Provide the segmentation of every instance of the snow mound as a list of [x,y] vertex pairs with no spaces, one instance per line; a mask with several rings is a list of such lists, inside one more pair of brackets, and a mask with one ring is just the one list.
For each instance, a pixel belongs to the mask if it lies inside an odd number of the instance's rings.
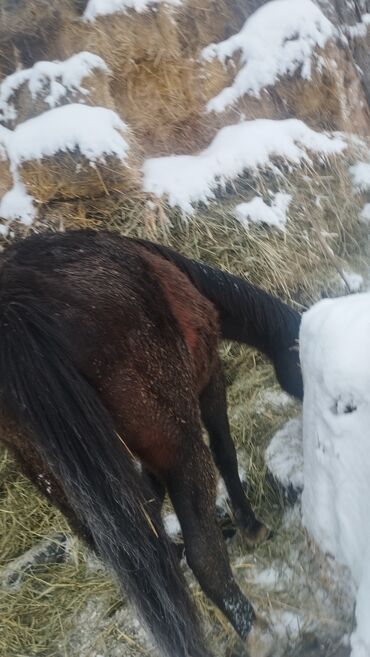
[[351,638],[352,657],[367,657],[370,653],[370,526],[368,510],[370,491],[370,440],[369,435],[370,413],[370,293],[319,302],[303,316],[300,340],[300,348],[305,390],[303,412],[304,485],[302,500],[303,523],[323,550],[330,553],[341,563],[349,568],[356,593],[356,613],[357,627]]
[[363,222],[368,223],[370,223],[370,203],[366,203],[362,209],[362,210],[360,214],[360,218]]
[[108,109],[77,104],[71,104],[50,110],[36,117],[18,125],[14,131],[8,131],[0,134],[10,162],[14,185],[12,189],[4,195],[0,202],[0,216],[9,221],[17,219],[28,225],[32,222],[36,214],[34,202],[23,185],[19,169],[25,161],[36,161],[62,152],[78,153],[86,158],[93,167],[95,162],[105,162],[106,156],[114,156],[124,163],[128,154],[129,146],[124,136],[127,127],[117,114]]
[[334,137],[313,131],[303,122],[297,119],[279,120],[258,119],[244,122],[222,128],[208,147],[197,155],[174,155],[147,159],[143,166],[144,182],[144,190],[159,196],[167,196],[170,205],[180,207],[185,213],[192,214],[193,210],[192,204],[201,202],[206,203],[214,198],[217,187],[240,175],[246,170],[255,172],[260,168],[272,168],[272,158],[281,158],[287,163],[298,165],[303,161],[309,161],[307,151],[325,156],[340,153],[345,147],[345,141],[338,136]]
[[97,17],[102,16],[109,15],[120,12],[125,12],[130,9],[140,13],[146,10],[151,6],[158,4],[162,1],[170,5],[180,5],[182,0],[89,0],[83,15],[83,20],[88,21],[94,21]]
[[316,5],[310,0],[274,0],[264,5],[250,16],[239,33],[218,44],[212,44],[202,51],[203,59],[210,60],[216,57],[223,61],[239,52],[241,68],[231,86],[223,90],[207,104],[208,111],[222,112],[245,94],[259,96],[262,89],[275,83],[282,76],[292,76],[296,73],[308,80],[311,76],[313,54],[317,47],[324,47],[328,39],[334,36],[335,28]]
[[271,205],[267,205],[261,197],[256,196],[249,202],[238,204],[235,209],[235,216],[247,229],[251,223],[258,224],[266,224],[270,226],[275,227],[280,230],[284,230],[287,218],[287,212],[292,198],[291,195],[284,193],[277,193],[272,196]]
[[299,490],[303,488],[303,456],[302,433],[302,421],[300,417],[298,418],[290,419],[280,430],[275,433],[266,451],[265,456],[266,464],[273,476],[287,489],[290,485],[295,489]]
[[[28,194],[25,187],[18,177],[14,183],[13,187],[4,195],[0,201],[0,217],[8,221],[19,220],[25,225],[31,225],[36,216],[36,209],[33,198]],[[2,226],[0,228],[0,234],[7,235],[8,231],[8,226]]]
[[16,166],[27,160],[39,160],[45,157],[52,156],[59,152],[72,152],[78,149],[91,163],[104,159],[106,155],[113,155],[122,160],[127,156],[128,144],[122,135],[128,128],[115,112],[106,108],[89,106],[80,104],[70,104],[50,110],[17,126],[8,144],[8,151],[11,162]]
[[165,528],[167,535],[171,538],[178,538],[181,534],[181,529],[179,521],[175,513],[172,512],[165,515],[163,519]]
[[370,162],[359,162],[354,165],[350,167],[350,172],[354,185],[364,192],[370,190]]
[[86,51],[76,54],[64,61],[39,61],[31,68],[18,71],[4,79],[0,86],[0,118],[5,121],[17,119],[17,110],[11,102],[12,97],[22,85],[27,84],[33,99],[46,90],[50,91],[44,101],[53,109],[67,93],[79,91],[82,95],[88,95],[89,91],[82,86],[82,81],[95,70],[108,72],[108,68],[103,59],[97,55]]

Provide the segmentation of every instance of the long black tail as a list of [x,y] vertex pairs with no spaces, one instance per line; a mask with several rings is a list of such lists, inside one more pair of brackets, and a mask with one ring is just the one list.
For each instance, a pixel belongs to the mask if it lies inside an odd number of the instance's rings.
[[196,614],[191,602],[178,564],[159,518],[150,518],[148,501],[153,495],[145,486],[131,456],[118,439],[113,422],[94,389],[78,371],[73,363],[57,322],[49,317],[38,299],[22,298],[4,292],[0,300],[0,385],[1,403],[25,429],[27,438],[62,484],[71,506],[92,537],[98,552],[106,564],[110,566],[127,592],[163,655],[170,657],[205,657],[209,654],[204,645]]
[[278,380],[283,388],[289,393],[300,399],[303,397],[303,385],[299,361],[298,343],[301,315],[279,299],[273,296],[243,279],[220,270],[187,258],[167,247],[142,240],[137,240],[141,245],[170,261],[186,274],[196,288],[215,305],[219,314],[222,338],[245,343],[256,348],[266,354],[274,364]]

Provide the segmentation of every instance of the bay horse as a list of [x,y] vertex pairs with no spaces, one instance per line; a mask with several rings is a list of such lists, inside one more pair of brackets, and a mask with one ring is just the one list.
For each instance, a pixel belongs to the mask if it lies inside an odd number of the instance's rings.
[[[106,232],[82,230],[34,235],[11,245],[0,255],[0,439],[11,449],[24,472],[66,516],[72,528],[97,552],[124,587],[163,656],[170,657],[208,657],[209,653],[174,550],[165,533],[159,510],[167,490],[182,528],[187,561],[207,596],[217,605],[252,651],[258,621],[252,606],[234,580],[215,510],[216,479],[212,456],[226,484],[235,516],[252,544],[265,537],[266,530],[256,518],[239,479],[236,454],[228,423],[225,388],[217,345],[222,337],[255,346],[272,360],[280,385],[296,398],[302,398],[302,381],[296,347],[301,316],[276,298],[240,278],[186,258],[167,247]],[[202,423],[209,433],[210,449],[202,439]],[[267,654],[257,648],[255,654]]]

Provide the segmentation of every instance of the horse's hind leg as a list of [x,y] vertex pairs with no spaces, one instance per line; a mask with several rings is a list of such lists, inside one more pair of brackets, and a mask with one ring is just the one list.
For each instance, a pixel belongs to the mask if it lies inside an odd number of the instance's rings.
[[172,468],[167,478],[168,491],[180,523],[184,540],[186,557],[189,565],[207,596],[220,608],[242,638],[246,638],[251,628],[255,615],[252,607],[241,591],[233,578],[223,537],[217,524],[215,504],[216,496],[216,479],[211,456],[207,447],[202,440],[200,427],[183,437],[181,444],[181,454],[178,454],[178,467]]
[[216,465],[225,483],[232,505],[236,521],[245,530],[248,543],[255,544],[267,537],[267,529],[257,520],[246,496],[239,476],[236,451],[231,435],[227,412],[226,388],[220,363],[200,396],[200,405],[203,422],[209,434],[211,448]]

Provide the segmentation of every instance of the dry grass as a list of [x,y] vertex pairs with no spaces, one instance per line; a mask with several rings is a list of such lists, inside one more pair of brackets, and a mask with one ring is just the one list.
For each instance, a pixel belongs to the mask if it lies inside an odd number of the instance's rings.
[[[348,131],[367,136],[370,128],[370,112],[358,72],[349,51],[331,42],[325,48],[317,50],[311,79],[307,80],[303,79],[299,72],[292,77],[286,76],[278,81],[274,86],[265,88],[259,97],[246,94],[239,99],[234,108],[234,112],[243,114],[246,119],[265,118],[284,119],[294,117],[302,120],[315,129]],[[226,67],[231,83],[240,67],[239,55],[238,53]]]
[[11,175],[9,162],[2,150],[0,142],[0,198],[11,188],[12,184],[12,175]]
[[176,151],[188,152],[206,145],[219,125],[218,120],[207,120],[203,113],[205,103],[223,88],[230,76],[218,62],[199,64],[193,56],[184,53],[181,42],[185,37],[177,21],[177,14],[160,5],[158,10],[151,10],[141,13],[130,12],[117,14],[113,20],[109,17],[101,17],[91,24],[75,21],[68,23],[60,33],[58,41],[54,46],[53,56],[66,57],[81,49],[81,43],[85,49],[100,55],[105,60],[111,71],[111,92],[118,111],[134,130],[146,153],[158,155]]
[[[137,184],[137,157],[130,171],[111,161],[93,171],[80,157],[65,154],[41,163],[25,163],[21,172],[29,190],[43,206],[32,229],[14,225],[17,235],[46,229],[59,230],[80,227],[106,228],[134,236],[145,236],[171,245],[187,255],[249,278],[252,282],[278,294],[299,308],[341,288],[341,272],[349,266],[364,274],[368,272],[367,232],[357,217],[364,199],[353,191],[347,167],[358,156],[353,148],[347,156],[290,171],[279,165],[280,174],[263,172],[256,178],[245,175],[222,190],[208,207],[198,207],[192,220],[186,222],[178,211],[142,193]],[[229,121],[228,116],[206,118],[203,113],[204,104],[230,80],[230,72],[216,63],[200,68],[193,60],[205,44],[226,38],[241,27],[247,14],[260,1],[223,0],[219,3],[190,0],[171,14],[163,10],[123,14],[88,25],[76,19],[84,3],[37,0],[22,4],[16,26],[2,0],[0,10],[6,16],[14,48],[2,48],[0,67],[10,74],[19,60],[28,65],[43,56],[59,60],[85,48],[104,57],[112,72],[109,88],[97,85],[97,103],[107,105],[112,96],[124,119],[129,122],[147,153],[190,152],[207,145],[221,121]],[[261,611],[277,610],[300,611],[307,607],[321,619],[324,633],[332,621],[315,604],[310,582],[321,579],[320,566],[299,523],[288,528],[280,526],[285,499],[267,475],[263,453],[274,432],[298,409],[292,404],[283,408],[262,403],[264,390],[276,385],[271,365],[245,346],[224,344],[222,350],[228,384],[228,398],[233,435],[250,482],[250,495],[256,512],[275,532],[273,540],[251,553],[239,535],[228,544],[238,582]],[[137,657],[152,651],[140,633],[130,611],[120,599],[113,583],[77,543],[70,543],[67,562],[29,571],[20,590],[0,595],[0,654],[9,657],[95,657],[97,653],[110,657]],[[0,556],[2,567],[46,536],[68,529],[61,515],[49,506],[18,472],[10,457],[3,450],[0,454]],[[285,111],[320,123],[337,127],[344,83],[321,79],[315,92],[294,80],[279,88]],[[293,196],[286,233],[263,226],[243,228],[234,217],[234,207],[257,194],[268,200],[268,191],[285,191]],[[235,635],[218,610],[209,603],[187,571],[187,575],[205,622],[209,641],[218,656],[239,646]],[[278,562],[282,569],[293,560],[292,546],[299,557],[300,572],[306,579],[295,579],[293,585],[269,596],[253,579],[253,573]],[[244,108],[247,117],[278,116],[277,97],[266,97],[262,103],[249,99]],[[338,616],[333,636],[342,636],[349,620]],[[39,112],[20,97],[19,102],[25,112]],[[32,13],[43,6],[42,21]],[[348,93],[356,98],[357,86]],[[302,599],[302,589],[309,591]]]
[[[162,208],[162,223],[157,220],[156,240],[170,244],[185,254],[249,278],[252,282],[280,295],[294,303],[310,303],[322,294],[337,290],[341,271],[347,266],[346,261],[351,260],[358,271],[365,273],[367,268],[364,246],[367,242],[366,226],[357,218],[364,202],[362,195],[355,193],[348,172],[348,167],[352,160],[351,156],[347,159],[338,158],[317,164],[313,167],[306,166],[291,172],[280,169],[281,175],[267,173],[255,178],[243,176],[218,194],[218,198],[206,208],[200,207],[191,220],[187,221],[175,210]],[[286,192],[292,195],[287,231],[283,232],[264,226],[252,226],[247,230],[234,218],[234,209],[237,204],[248,200],[256,194],[268,199],[268,190]],[[128,233],[141,236],[147,231],[147,226],[140,219],[140,215],[124,209],[106,217],[104,223],[107,227]],[[167,223],[163,223],[163,216],[167,217]]]
[[[46,203],[52,199],[63,199],[67,200],[88,198],[92,199],[101,196],[106,196],[111,193],[120,192],[127,194],[133,193],[140,188],[140,173],[138,153],[133,145],[130,150],[128,157],[124,162],[112,155],[105,155],[104,160],[92,163],[76,149],[74,152],[59,152],[52,156],[36,160],[23,161],[19,168],[19,173],[29,192],[38,203]],[[123,136],[127,139],[127,133]]]
[[8,0],[0,0],[0,71],[4,76],[12,73],[21,66],[26,67],[32,66],[37,60],[44,59],[49,49],[50,43],[53,43],[64,21],[68,21],[74,14],[71,0],[22,0],[15,2]]
[[349,51],[331,43],[324,49],[317,52],[319,59],[311,80],[295,79],[281,81],[272,92],[273,96],[278,99],[277,106],[284,107],[290,116],[300,118],[316,129],[338,130],[368,135],[370,127],[370,114],[362,85],[355,65]]

